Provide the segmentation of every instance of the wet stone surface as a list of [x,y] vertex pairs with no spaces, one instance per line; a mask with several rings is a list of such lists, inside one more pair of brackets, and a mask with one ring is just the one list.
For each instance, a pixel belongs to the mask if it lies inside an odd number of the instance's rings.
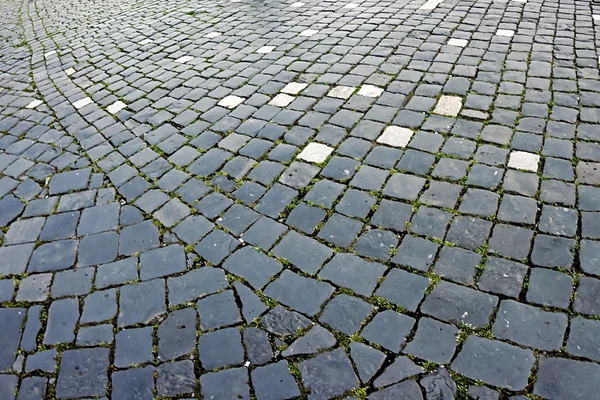
[[184,398],[227,399],[564,399],[597,398],[600,349],[600,77],[597,46],[600,12],[596,3],[549,0],[262,1],[228,0],[149,2],[95,2],[6,0],[0,3],[0,302],[0,399],[117,399]]

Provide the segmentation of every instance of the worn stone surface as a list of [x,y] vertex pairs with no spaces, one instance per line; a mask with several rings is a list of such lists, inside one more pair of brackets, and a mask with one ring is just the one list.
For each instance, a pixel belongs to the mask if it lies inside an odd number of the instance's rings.
[[[0,397],[114,398],[185,397],[240,399],[356,397],[406,399],[451,397],[451,391],[436,384],[444,370],[485,383],[485,388],[469,383],[470,397],[493,398],[499,387],[508,390],[505,397],[594,398],[600,309],[600,76],[593,31],[600,20],[593,9],[572,1],[419,2],[262,2],[259,7],[243,1],[201,3],[159,2],[137,4],[134,14],[128,1],[84,3],[8,0],[0,4],[0,276],[0,315],[4,347],[0,354]],[[459,384],[455,397],[465,393]]]

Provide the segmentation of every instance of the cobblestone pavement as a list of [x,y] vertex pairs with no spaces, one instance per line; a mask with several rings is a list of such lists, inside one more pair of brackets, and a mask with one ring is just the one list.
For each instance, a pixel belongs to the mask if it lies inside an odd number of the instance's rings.
[[0,332],[0,399],[151,398],[257,399],[600,399],[600,79],[596,32],[600,32],[600,6],[583,0],[339,0],[266,0],[144,1],[4,0],[0,2]]

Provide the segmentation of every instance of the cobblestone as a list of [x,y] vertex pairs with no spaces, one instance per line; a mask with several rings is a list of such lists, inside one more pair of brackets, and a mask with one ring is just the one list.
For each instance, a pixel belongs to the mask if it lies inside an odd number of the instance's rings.
[[600,88],[595,34],[599,13],[597,6],[568,0],[473,1],[263,2],[212,0],[203,3],[147,2],[135,6],[122,1],[75,4],[64,2],[5,0],[0,6],[0,242],[1,398],[109,398],[192,397],[237,399],[330,398],[416,399],[472,397],[477,398],[595,398],[598,362],[600,215]]

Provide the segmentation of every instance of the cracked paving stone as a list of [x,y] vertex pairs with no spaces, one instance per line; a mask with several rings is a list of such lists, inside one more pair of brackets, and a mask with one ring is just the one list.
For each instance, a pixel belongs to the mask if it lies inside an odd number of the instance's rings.
[[426,376],[419,381],[425,390],[426,399],[436,399],[453,398],[456,392],[456,384],[446,369],[443,367],[431,374]]
[[368,382],[379,370],[383,364],[387,356],[382,352],[365,344],[357,342],[350,342],[350,355],[356,367],[359,376],[362,382]]
[[424,372],[423,368],[416,364],[411,360],[404,356],[398,356],[394,361],[394,362],[387,367],[382,374],[377,377],[374,382],[374,386],[378,388],[392,384],[421,373]]
[[358,298],[350,296],[346,294],[340,294],[332,299],[325,307],[320,319],[320,321],[348,335],[352,335],[360,329],[363,322],[375,307]]
[[240,314],[232,290],[226,290],[226,291],[200,299],[197,303],[197,308],[200,320],[200,327],[204,330],[210,330],[236,324],[241,321]]
[[337,343],[335,337],[324,328],[317,325],[312,328],[303,336],[294,341],[290,346],[281,353],[285,357],[303,354],[313,354],[332,347]]

